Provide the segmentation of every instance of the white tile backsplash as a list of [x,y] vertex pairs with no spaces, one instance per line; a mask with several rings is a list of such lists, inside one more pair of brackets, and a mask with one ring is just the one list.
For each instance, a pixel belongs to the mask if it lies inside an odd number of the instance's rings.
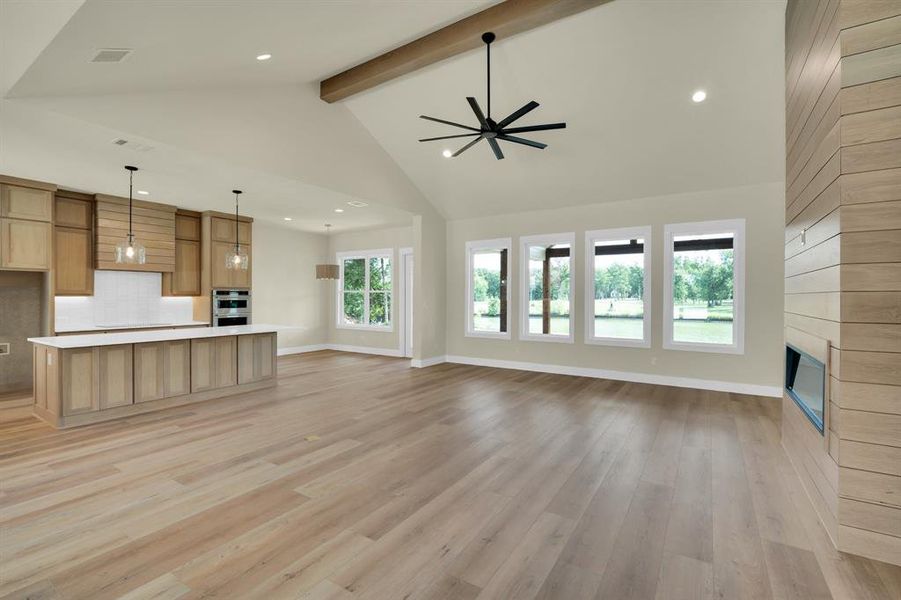
[[70,330],[80,328],[161,325],[189,322],[193,320],[193,303],[190,297],[162,297],[161,292],[161,273],[96,270],[94,274],[94,295],[82,297],[56,297],[55,302],[56,327],[61,330]]

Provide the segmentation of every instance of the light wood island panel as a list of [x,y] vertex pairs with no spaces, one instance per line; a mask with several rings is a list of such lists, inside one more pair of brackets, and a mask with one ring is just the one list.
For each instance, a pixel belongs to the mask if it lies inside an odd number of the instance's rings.
[[[207,327],[205,337],[191,338],[193,334],[173,330],[146,332],[146,337],[160,334],[183,338],[81,347],[52,347],[38,342],[34,342],[34,414],[53,425],[61,428],[103,421],[178,405],[221,397],[275,385],[277,333],[271,332],[235,335],[211,335]],[[135,334],[104,334],[108,336],[141,335]],[[78,336],[62,336],[57,339],[71,339]]]

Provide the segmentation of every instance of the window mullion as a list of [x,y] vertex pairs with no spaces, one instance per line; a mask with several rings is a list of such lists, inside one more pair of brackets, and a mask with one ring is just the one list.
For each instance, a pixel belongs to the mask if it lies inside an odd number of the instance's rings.
[[363,292],[364,308],[364,324],[369,327],[370,323],[370,261],[368,255],[364,260],[364,288]]

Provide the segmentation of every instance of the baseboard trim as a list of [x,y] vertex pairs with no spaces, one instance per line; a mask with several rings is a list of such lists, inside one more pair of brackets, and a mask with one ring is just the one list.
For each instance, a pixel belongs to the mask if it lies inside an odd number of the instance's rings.
[[424,368],[432,366],[446,362],[447,358],[446,356],[438,356],[425,359],[411,359],[411,366],[415,368]]
[[489,359],[461,356],[449,355],[445,357],[446,362],[480,366],[596,378],[688,388],[782,398],[782,389],[778,386],[768,386],[753,384],[660,375],[636,372],[631,372],[526,362]]
[[327,344],[326,347],[331,350],[354,353],[372,354],[377,355],[393,357],[403,357],[402,353],[399,349],[393,348],[383,348],[363,346],[357,346],[338,344]]
[[277,351],[277,356],[280,356],[313,352],[329,349],[328,344],[314,344],[312,345],[298,346],[279,348]]

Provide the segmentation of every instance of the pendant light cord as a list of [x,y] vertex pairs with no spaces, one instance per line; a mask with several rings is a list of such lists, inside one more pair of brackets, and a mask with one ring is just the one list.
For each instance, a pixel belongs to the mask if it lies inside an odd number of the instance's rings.
[[239,192],[236,192],[235,211],[235,232],[236,236],[235,249],[236,254],[239,254],[240,249],[239,244],[239,219],[238,204]]
[[491,114],[491,71],[490,48],[491,42],[486,42],[487,50],[487,107],[488,117],[490,120]]
[[133,171],[129,170],[129,233],[128,237],[130,246],[133,242],[132,214],[133,210],[132,208],[133,200]]

